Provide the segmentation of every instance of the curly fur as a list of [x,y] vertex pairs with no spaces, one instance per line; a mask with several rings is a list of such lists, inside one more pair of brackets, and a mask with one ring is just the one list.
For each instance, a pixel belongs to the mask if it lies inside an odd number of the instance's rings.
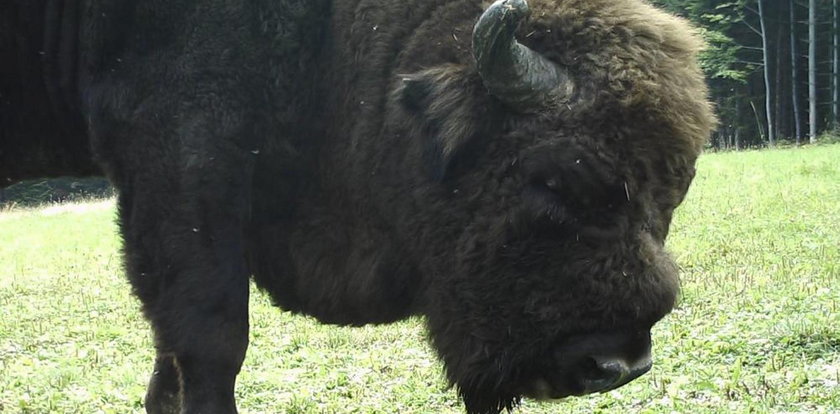
[[[43,112],[24,127],[0,116],[0,157],[28,147],[23,138],[47,118],[50,96],[68,100],[59,109],[79,126],[69,138],[50,130],[44,150],[59,155],[62,148],[84,147],[61,172],[89,173],[101,167],[120,190],[119,209],[128,276],[155,331],[158,359],[146,402],[148,412],[234,412],[233,384],[247,348],[247,274],[283,308],[337,324],[388,323],[413,314],[426,315],[431,340],[470,413],[496,413],[514,408],[535,378],[559,378],[568,367],[547,363],[572,335],[618,330],[646,332],[673,307],[678,288],[676,267],[663,248],[673,210],[681,203],[693,176],[696,158],[715,121],[695,58],[701,45],[686,23],[637,0],[531,0],[532,17],[521,26],[517,37],[522,43],[569,69],[579,95],[574,103],[553,103],[530,115],[513,112],[484,88],[471,55],[473,23],[489,3],[478,0],[410,0],[150,1],[46,0],[0,5],[0,41],[22,30],[16,15],[33,21],[58,4],[78,12],[78,46],[78,82],[71,87],[47,76],[47,87],[25,99],[5,76],[31,86],[39,82],[2,63],[1,92]],[[0,57],[37,66],[37,29],[13,50],[0,51]],[[11,180],[34,174],[3,157],[0,171]]]

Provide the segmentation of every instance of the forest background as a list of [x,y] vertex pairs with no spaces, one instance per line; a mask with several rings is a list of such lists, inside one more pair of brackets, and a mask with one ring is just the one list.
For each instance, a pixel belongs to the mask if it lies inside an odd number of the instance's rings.
[[775,146],[783,142],[799,144],[821,141],[837,141],[840,112],[840,39],[838,27],[838,0],[651,0],[657,5],[690,20],[698,27],[708,46],[701,56],[701,64],[706,74],[720,123],[711,138],[710,146],[716,149],[739,149]]

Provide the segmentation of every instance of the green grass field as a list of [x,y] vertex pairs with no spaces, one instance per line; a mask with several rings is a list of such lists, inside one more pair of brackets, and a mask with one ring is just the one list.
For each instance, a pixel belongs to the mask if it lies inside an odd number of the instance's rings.
[[[702,157],[697,178],[672,227],[669,245],[682,269],[683,292],[678,308],[654,328],[655,365],[651,373],[625,387],[608,393],[548,405],[525,401],[522,413],[840,413],[840,145],[769,151],[713,154]],[[0,212],[0,413],[139,413],[153,356],[148,328],[122,275],[112,202]],[[453,391],[447,389],[439,365],[425,341],[421,319],[383,327],[331,328],[272,308],[266,298],[254,290],[251,302],[251,347],[236,392],[242,413],[460,413],[461,405]]]

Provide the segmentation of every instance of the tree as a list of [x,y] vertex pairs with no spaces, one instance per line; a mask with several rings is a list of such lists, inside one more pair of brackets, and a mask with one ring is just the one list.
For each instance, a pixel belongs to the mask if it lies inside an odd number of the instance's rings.
[[795,6],[794,0],[789,0],[789,28],[791,67],[791,97],[795,129],[795,141],[798,146],[801,142],[802,133],[801,126],[801,114],[799,104],[799,92],[798,87],[799,83],[798,72],[798,52],[796,31]]
[[840,118],[840,54],[838,50],[840,46],[840,30],[838,30],[838,8],[837,0],[832,0],[832,20],[831,24],[832,32],[832,104],[832,111],[833,127],[838,129],[838,122]]
[[767,131],[768,143],[771,148],[775,145],[775,125],[773,121],[771,80],[770,63],[770,50],[766,20],[767,20],[763,4],[765,0],[756,0],[758,8],[758,15],[760,26],[759,34],[762,42],[763,66],[765,90],[765,106],[767,125]]
[[816,48],[817,43],[816,34],[816,0],[809,0],[809,15],[808,20],[809,34],[808,38],[809,46],[808,64],[809,82],[809,139],[812,144],[816,142],[817,128],[817,87]]

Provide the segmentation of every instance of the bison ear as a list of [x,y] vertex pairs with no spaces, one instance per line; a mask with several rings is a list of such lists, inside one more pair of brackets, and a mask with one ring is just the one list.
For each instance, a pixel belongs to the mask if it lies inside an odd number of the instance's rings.
[[421,111],[428,106],[427,101],[433,90],[432,85],[427,80],[420,76],[414,75],[404,75],[401,80],[401,84],[398,90],[398,95],[400,103],[408,110],[413,111]]
[[468,161],[475,152],[466,150],[478,141],[476,137],[486,131],[487,120],[493,119],[488,115],[492,104],[478,75],[461,66],[446,65],[416,73],[401,76],[400,83],[395,91],[397,100],[416,122],[420,136],[424,141],[425,158],[431,174],[434,179],[441,181],[451,174],[455,165]]

